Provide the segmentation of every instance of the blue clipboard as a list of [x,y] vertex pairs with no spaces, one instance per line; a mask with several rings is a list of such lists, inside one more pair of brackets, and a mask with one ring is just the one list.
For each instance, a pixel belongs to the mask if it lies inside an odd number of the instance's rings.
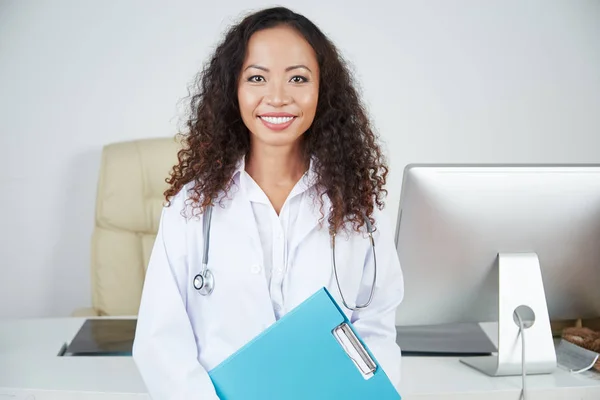
[[208,373],[221,400],[245,400],[284,399],[288,400],[355,399],[400,400],[400,396],[367,347],[356,333],[353,327],[326,288],[322,288]]

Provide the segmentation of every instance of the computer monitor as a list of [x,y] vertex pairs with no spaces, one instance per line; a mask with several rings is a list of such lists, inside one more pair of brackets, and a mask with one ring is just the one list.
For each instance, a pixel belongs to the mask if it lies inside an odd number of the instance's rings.
[[530,306],[535,314],[535,339],[546,343],[550,320],[565,320],[600,316],[600,165],[412,165],[405,167],[396,235],[397,248],[405,279],[405,297],[397,315],[397,324],[403,326],[469,322],[500,321],[499,348],[508,334],[514,334],[513,309],[514,304]]

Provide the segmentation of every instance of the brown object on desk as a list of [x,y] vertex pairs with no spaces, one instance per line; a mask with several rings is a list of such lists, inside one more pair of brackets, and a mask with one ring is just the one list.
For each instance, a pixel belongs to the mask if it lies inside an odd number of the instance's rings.
[[[588,350],[600,353],[600,332],[584,327],[571,327],[563,329],[562,338],[569,342],[577,345]],[[600,371],[600,357],[596,362],[593,368],[598,371]]]

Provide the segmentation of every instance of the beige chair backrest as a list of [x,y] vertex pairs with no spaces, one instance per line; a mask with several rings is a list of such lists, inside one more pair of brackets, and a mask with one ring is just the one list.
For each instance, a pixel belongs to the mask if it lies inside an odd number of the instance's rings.
[[171,138],[145,139],[107,145],[103,150],[97,191],[95,223],[92,239],[91,264],[92,304],[96,315],[137,315],[146,270],[156,235],[164,199],[163,194],[168,186],[165,181],[171,169],[177,163],[177,152],[180,146],[172,137]]

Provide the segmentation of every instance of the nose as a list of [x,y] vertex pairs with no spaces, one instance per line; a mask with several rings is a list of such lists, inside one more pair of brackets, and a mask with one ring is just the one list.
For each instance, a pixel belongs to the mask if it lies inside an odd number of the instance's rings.
[[287,92],[285,83],[272,82],[269,86],[268,91],[265,97],[267,104],[272,106],[277,107],[289,104],[292,100],[291,96]]

